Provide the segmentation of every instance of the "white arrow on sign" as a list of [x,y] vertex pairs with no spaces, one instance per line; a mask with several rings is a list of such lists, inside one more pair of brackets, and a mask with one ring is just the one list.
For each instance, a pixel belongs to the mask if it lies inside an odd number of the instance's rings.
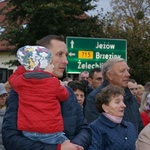
[[74,41],[73,40],[69,43],[71,44],[71,48],[74,48]]
[[75,56],[75,53],[70,52],[68,55],[71,57],[71,56]]

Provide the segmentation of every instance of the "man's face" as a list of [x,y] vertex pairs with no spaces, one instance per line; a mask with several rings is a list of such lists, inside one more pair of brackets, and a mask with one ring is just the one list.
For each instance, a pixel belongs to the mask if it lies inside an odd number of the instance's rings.
[[53,74],[59,78],[61,78],[63,75],[64,69],[65,71],[66,66],[68,63],[67,59],[68,51],[66,45],[63,41],[53,40],[51,41],[51,45],[52,46],[48,47],[51,51],[53,55],[52,60],[52,62],[54,66]]
[[113,65],[111,69],[107,72],[107,76],[110,83],[116,85],[117,85],[123,88],[128,87],[128,81],[130,76],[129,72],[129,68],[127,64],[125,63],[127,62],[121,61],[123,62],[118,62]]
[[94,72],[93,77],[94,78],[89,78],[88,80],[90,84],[94,89],[98,87],[102,84],[103,80],[102,73],[100,72]]
[[82,72],[84,73],[81,73],[79,80],[88,80],[89,76],[89,73]]
[[137,90],[138,88],[137,83],[129,82],[128,83],[128,87],[133,95],[136,96],[137,94]]

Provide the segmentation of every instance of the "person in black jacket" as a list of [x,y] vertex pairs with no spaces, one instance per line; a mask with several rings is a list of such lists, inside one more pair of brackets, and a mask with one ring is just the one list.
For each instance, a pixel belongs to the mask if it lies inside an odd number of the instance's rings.
[[99,115],[100,114],[96,108],[95,103],[95,98],[97,94],[97,93],[101,92],[101,90],[109,84],[117,85],[123,88],[124,88],[125,91],[124,102],[126,106],[124,114],[124,120],[133,123],[133,124],[138,132],[139,133],[143,128],[143,126],[142,121],[140,116],[138,104],[136,99],[132,94],[128,88],[128,81],[130,76],[129,72],[129,68],[127,64],[123,58],[119,58],[115,57],[116,58],[111,58],[106,61],[103,65],[102,69],[102,73],[104,80],[104,82],[96,89],[91,92],[88,96],[86,101],[85,112],[85,116],[89,123],[95,120]]
[[[61,110],[64,122],[64,130],[65,134],[69,140],[70,141],[65,141],[61,144],[46,144],[39,142],[33,141],[23,136],[22,132],[17,129],[17,124],[18,102],[18,97],[17,93],[13,90],[10,92],[6,113],[4,119],[2,130],[2,136],[4,145],[6,149],[7,150],[61,150],[87,150],[91,143],[91,139],[92,133],[90,128],[86,120],[85,119],[82,111],[74,93],[71,89],[72,88],[67,87],[67,88],[69,92],[69,97],[67,101],[61,103]],[[38,41],[37,40],[37,45],[46,47],[46,48],[50,49],[53,55],[52,60],[54,67],[55,65],[54,69],[53,74],[59,78],[63,76],[63,73],[65,69],[68,62],[67,59],[67,55],[68,53],[66,45],[64,42],[64,39],[60,36],[53,35],[49,35]]]

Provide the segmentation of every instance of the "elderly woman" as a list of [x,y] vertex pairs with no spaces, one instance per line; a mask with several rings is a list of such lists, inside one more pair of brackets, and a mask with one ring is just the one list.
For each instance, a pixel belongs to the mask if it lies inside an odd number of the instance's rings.
[[96,105],[98,109],[99,112],[101,113],[99,117],[94,121],[90,124],[92,131],[92,142],[90,147],[89,150],[135,150],[135,143],[138,135],[136,130],[133,124],[124,120],[123,121],[124,112],[124,108],[126,107],[123,101],[124,91],[122,88],[110,84],[103,89],[102,90],[97,96],[96,99]]
[[149,123],[150,123],[150,88],[147,88],[144,92],[142,96],[141,104],[140,109],[140,113],[144,127],[145,126]]

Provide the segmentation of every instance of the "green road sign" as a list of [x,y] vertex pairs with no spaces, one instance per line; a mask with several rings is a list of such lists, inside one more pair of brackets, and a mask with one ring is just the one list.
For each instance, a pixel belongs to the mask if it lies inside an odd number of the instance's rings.
[[89,71],[90,70],[97,67],[101,68],[104,62],[106,62],[107,59],[114,57],[120,57],[125,59],[126,61],[127,59],[127,41],[123,39],[114,39],[96,38],[78,37],[67,37],[66,40],[68,51],[68,62],[69,62],[67,66],[67,73],[79,73],[85,70]]

